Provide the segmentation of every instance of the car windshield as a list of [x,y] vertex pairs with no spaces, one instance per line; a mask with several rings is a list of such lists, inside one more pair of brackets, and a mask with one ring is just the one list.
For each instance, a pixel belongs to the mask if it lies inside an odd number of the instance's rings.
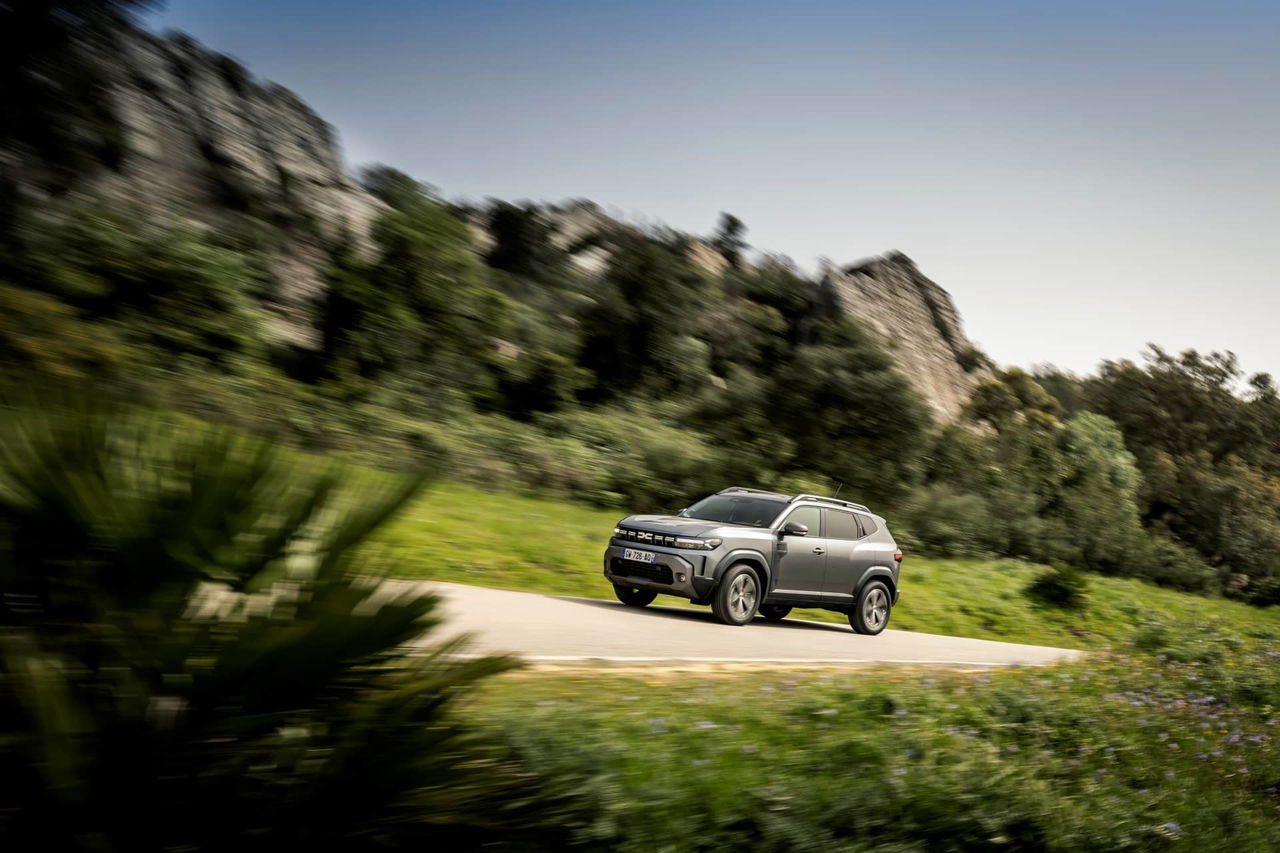
[[713,495],[696,503],[683,513],[686,517],[732,524],[762,527],[769,525],[788,503],[782,499],[753,496],[731,495]]

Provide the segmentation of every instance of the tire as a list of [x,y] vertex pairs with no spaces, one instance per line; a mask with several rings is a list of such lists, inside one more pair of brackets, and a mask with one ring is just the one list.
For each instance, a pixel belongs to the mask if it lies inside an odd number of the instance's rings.
[[849,615],[850,625],[856,633],[867,635],[878,635],[888,625],[892,604],[892,596],[886,584],[878,580],[872,580],[865,584],[859,593],[855,606]]
[[621,586],[614,584],[615,596],[624,604],[631,607],[644,607],[653,602],[656,597],[657,593],[653,591],[631,587]]
[[760,607],[759,612],[768,621],[776,622],[785,619],[792,609],[791,607],[787,606],[772,604],[765,604]]
[[726,625],[740,626],[748,624],[756,613],[761,595],[761,587],[759,579],[754,570],[746,564],[739,564],[729,568],[724,574],[712,597],[712,606],[714,617]]

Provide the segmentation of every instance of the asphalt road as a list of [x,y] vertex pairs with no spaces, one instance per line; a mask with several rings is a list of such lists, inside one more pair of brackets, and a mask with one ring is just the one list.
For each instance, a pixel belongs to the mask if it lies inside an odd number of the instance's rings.
[[626,607],[617,602],[514,592],[443,583],[432,586],[445,597],[447,633],[471,633],[478,651],[513,652],[532,662],[566,662],[570,661],[750,663],[842,664],[892,663],[983,665],[1042,664],[1079,657],[1080,651],[890,630],[874,637],[855,634],[846,624],[819,623],[792,619],[772,624],[758,617],[750,626],[729,627],[714,621],[709,608],[664,607],[659,602],[642,609]]

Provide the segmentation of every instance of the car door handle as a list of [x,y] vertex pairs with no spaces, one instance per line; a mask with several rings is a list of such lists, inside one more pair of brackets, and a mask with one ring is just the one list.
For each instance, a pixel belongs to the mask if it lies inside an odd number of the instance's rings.
[[825,554],[825,548],[818,546],[813,548],[813,554]]

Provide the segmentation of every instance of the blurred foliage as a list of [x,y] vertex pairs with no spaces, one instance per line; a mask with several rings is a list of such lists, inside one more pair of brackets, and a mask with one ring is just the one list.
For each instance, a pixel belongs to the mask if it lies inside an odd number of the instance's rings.
[[435,844],[456,849],[493,844],[522,848],[523,833],[555,837],[535,810],[548,802],[534,777],[522,772],[503,748],[477,736],[450,713],[476,681],[513,665],[507,658],[461,656],[461,641],[405,649],[439,624],[436,598],[417,586],[386,586],[364,573],[375,566],[356,556],[360,544],[421,488],[421,478],[369,474],[306,458],[231,432],[130,410],[67,402],[7,409],[0,430],[0,758],[0,843],[19,850],[36,841],[54,850],[410,849]]
[[108,61],[114,27],[131,20],[138,10],[153,5],[147,0],[10,0],[0,5],[0,118],[0,278],[3,274],[4,256],[20,250],[14,227],[28,186],[56,194],[66,191],[95,169],[118,166],[125,153],[125,141],[111,87],[119,68]]
[[579,844],[613,850],[920,851],[1167,851],[1183,849],[1273,850],[1280,846],[1279,792],[1280,671],[1274,641],[1242,637],[1196,622],[1148,625],[1133,644],[1068,665],[982,672],[882,669],[849,673],[822,671],[599,673],[588,684],[572,675],[519,675],[495,680],[485,689],[483,718],[511,733],[535,769],[575,777],[591,798],[587,818],[574,829]]
[[1026,588],[1026,593],[1030,598],[1047,605],[1069,610],[1080,611],[1085,609],[1088,596],[1088,577],[1078,569],[1065,565],[1057,565],[1046,570],[1036,577]]

